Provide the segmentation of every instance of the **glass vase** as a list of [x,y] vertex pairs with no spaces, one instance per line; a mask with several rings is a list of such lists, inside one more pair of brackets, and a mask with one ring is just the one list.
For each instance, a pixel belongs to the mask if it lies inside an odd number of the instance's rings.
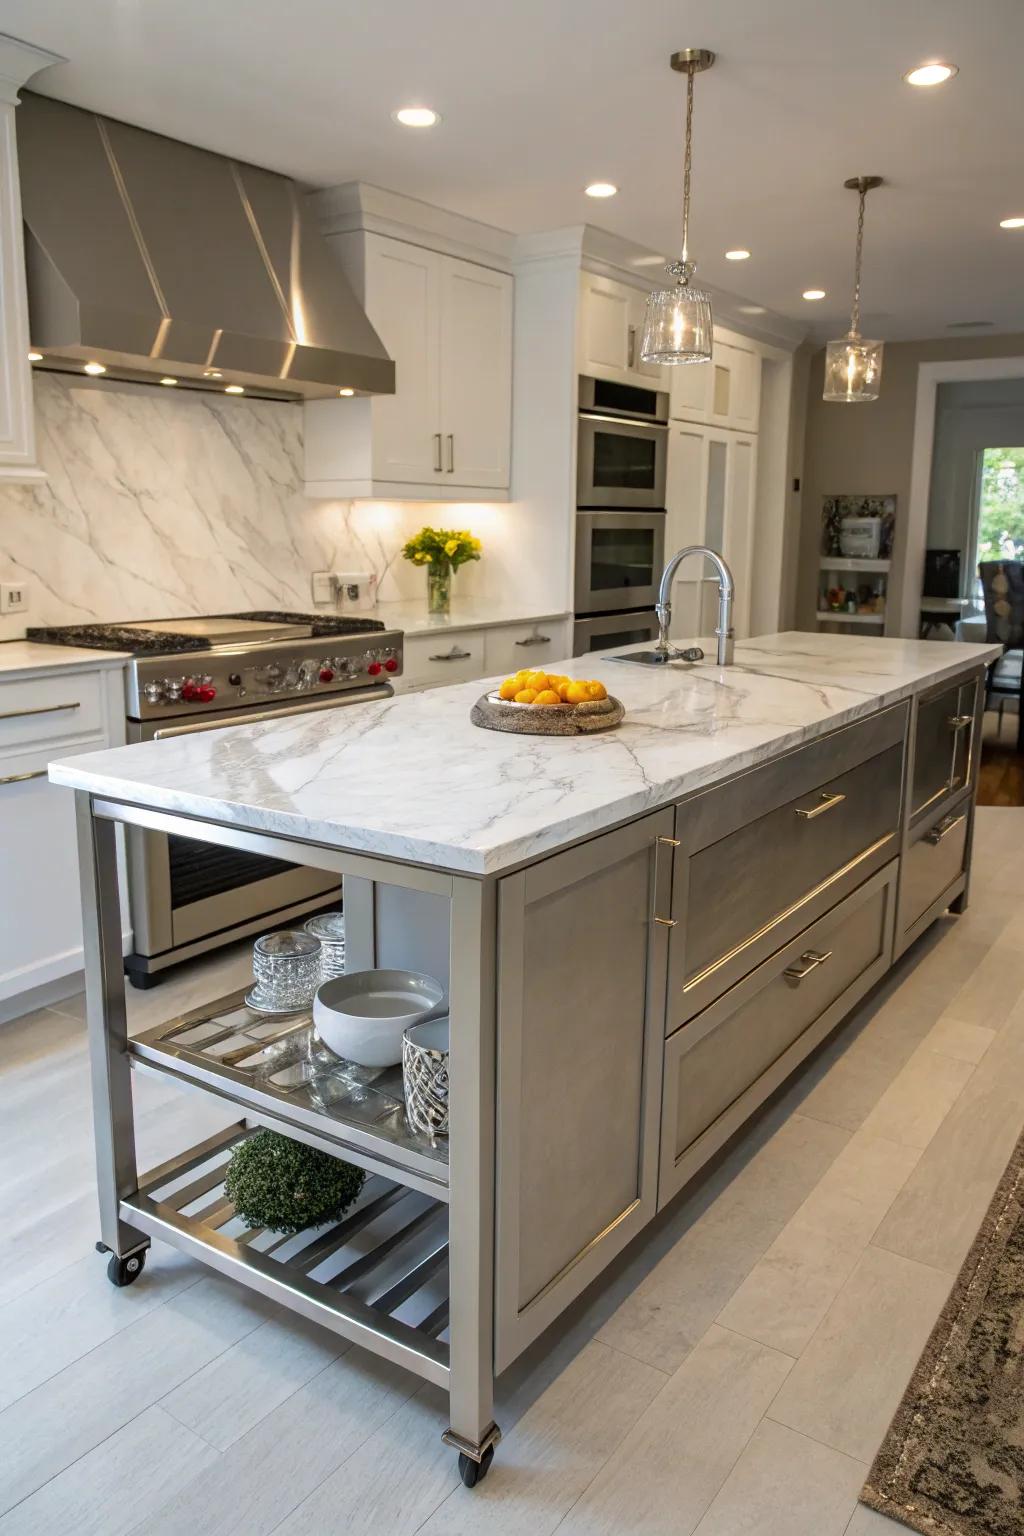
[[448,566],[443,567],[432,565],[427,569],[428,595],[428,612],[432,615],[449,615],[451,606],[451,597],[452,569]]

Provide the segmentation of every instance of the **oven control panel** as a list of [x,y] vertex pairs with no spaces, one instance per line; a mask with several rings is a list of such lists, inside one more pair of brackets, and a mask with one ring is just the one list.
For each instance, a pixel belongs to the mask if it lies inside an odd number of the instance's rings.
[[382,631],[369,635],[338,636],[212,648],[196,654],[135,657],[126,672],[127,715],[136,720],[234,710],[239,713],[264,703],[344,693],[373,686],[380,688],[403,671],[402,632]]

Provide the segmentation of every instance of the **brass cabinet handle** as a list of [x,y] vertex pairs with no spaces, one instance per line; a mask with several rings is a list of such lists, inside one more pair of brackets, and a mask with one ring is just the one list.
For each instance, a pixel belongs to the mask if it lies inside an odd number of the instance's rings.
[[6,720],[36,716],[53,712],[62,712],[78,710],[81,706],[80,701],[76,701],[51,705],[11,711],[0,713],[0,720]]
[[822,952],[809,950],[800,955],[800,962],[786,968],[782,974],[786,977],[798,981],[803,979],[832,957],[832,951]]
[[948,717],[947,723],[950,729],[954,731],[958,731],[970,726],[973,722],[973,715],[969,714],[963,714]]
[[448,458],[447,473],[454,473],[455,468],[454,455],[454,434],[447,434],[447,448]]
[[937,845],[957,827],[966,820],[966,812],[947,816],[938,822],[925,836],[925,840],[933,845]]
[[428,659],[433,662],[448,662],[456,660],[468,659],[472,656],[472,651],[458,651],[453,644],[449,652],[444,654],[429,655]]
[[440,432],[433,434],[434,446],[434,468],[436,472],[442,472],[442,435]]
[[45,777],[47,776],[48,769],[37,770],[8,775],[0,778],[0,786],[9,784],[18,783]]
[[541,643],[547,644],[551,643],[551,637],[536,632],[533,634],[513,643],[518,647],[525,647],[535,645]]
[[[680,840],[672,837],[658,836],[655,841],[654,881],[653,879],[655,902],[657,898],[658,878],[658,862],[660,849],[663,845],[674,849],[680,846]],[[675,919],[662,917],[654,913],[653,922],[658,925],[673,929],[677,924]]]
[[797,808],[795,814],[800,818],[806,820],[813,820],[836,807],[846,799],[845,794],[822,791],[819,804],[810,809]]

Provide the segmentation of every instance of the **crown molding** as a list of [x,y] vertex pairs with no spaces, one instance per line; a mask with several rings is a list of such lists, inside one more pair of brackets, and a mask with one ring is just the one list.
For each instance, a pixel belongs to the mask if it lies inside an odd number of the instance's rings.
[[308,194],[324,235],[370,231],[504,271],[511,271],[515,237],[508,232],[439,208],[417,199],[363,182],[352,182]]
[[67,62],[64,56],[0,32],[0,101],[17,106],[19,99],[18,92],[31,77],[44,68]]

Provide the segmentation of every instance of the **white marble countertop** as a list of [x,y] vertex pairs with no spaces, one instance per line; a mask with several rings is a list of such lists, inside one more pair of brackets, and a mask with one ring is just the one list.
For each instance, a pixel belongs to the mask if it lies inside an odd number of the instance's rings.
[[388,628],[402,629],[408,637],[437,632],[452,632],[567,619],[569,612],[547,609],[533,610],[528,603],[476,597],[461,599],[455,595],[450,615],[432,615],[428,613],[426,598],[380,603],[374,609],[356,616],[375,618],[385,623]]
[[735,666],[719,670],[712,662],[648,669],[593,655],[558,665],[559,672],[602,679],[627,708],[620,728],[585,739],[520,736],[484,731],[470,724],[470,707],[486,686],[478,681],[346,708],[106,750],[50,764],[54,782],[149,806],[474,875],[494,873],[656,808],[919,691],[966,666],[994,660],[1000,647],[796,632],[738,643]]
[[0,677],[9,679],[72,670],[123,667],[131,653],[46,644],[21,639],[0,642]]

